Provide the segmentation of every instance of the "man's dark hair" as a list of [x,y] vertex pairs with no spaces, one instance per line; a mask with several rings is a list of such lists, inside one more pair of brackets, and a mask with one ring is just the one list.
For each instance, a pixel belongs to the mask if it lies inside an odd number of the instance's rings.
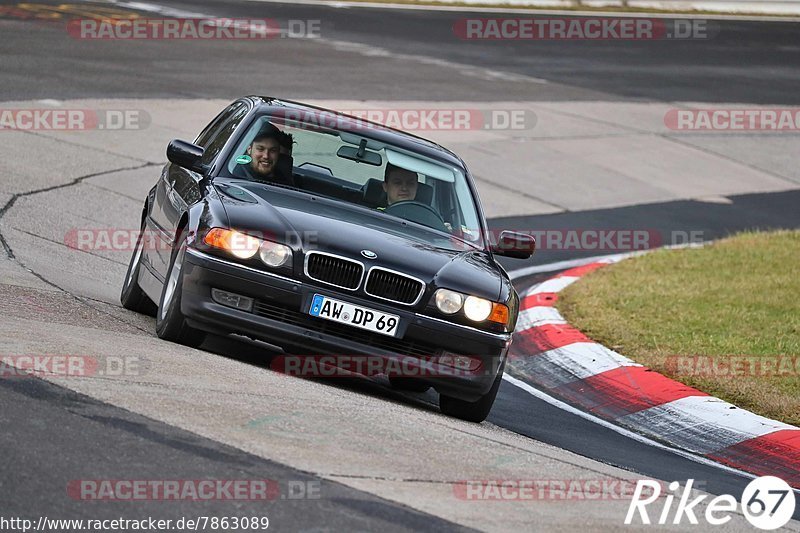
[[388,178],[392,172],[399,171],[413,175],[416,178],[418,178],[417,173],[413,171],[392,164],[387,162],[387,165],[385,169],[384,178],[384,182],[388,182]]
[[251,144],[267,138],[272,138],[281,143],[281,137],[284,133],[271,123],[267,123],[258,133],[252,141]]

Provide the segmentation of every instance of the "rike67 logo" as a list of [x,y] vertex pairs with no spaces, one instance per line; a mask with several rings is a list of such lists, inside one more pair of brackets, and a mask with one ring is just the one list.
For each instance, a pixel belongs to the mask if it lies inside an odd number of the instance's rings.
[[[661,495],[661,483],[653,480],[638,480],[624,523],[629,525],[638,521],[647,525],[653,523],[661,525],[670,524],[677,525],[687,523],[698,526],[698,515],[705,519],[706,523],[712,525],[724,525],[730,521],[741,505],[741,510],[748,522],[755,527],[762,530],[775,530],[785,525],[793,516],[796,504],[794,490],[782,479],[772,476],[764,476],[752,480],[744,489],[739,503],[734,496],[725,494],[714,497],[706,504],[704,513],[700,516],[700,510],[696,507],[707,498],[707,494],[696,495],[691,492],[695,480],[689,479],[679,495],[680,484],[676,481],[669,483],[662,509],[650,508],[651,512],[656,511],[652,523],[647,507],[657,501]],[[677,504],[673,509],[673,504],[677,498]]]

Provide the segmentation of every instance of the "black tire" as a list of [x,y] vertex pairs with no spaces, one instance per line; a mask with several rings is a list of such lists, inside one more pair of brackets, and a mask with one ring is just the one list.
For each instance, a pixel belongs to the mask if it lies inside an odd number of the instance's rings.
[[120,301],[123,307],[129,310],[139,313],[151,316],[156,316],[157,308],[156,304],[144,293],[138,283],[138,279],[141,266],[141,261],[145,226],[143,224],[127,269],[120,296]]
[[423,393],[430,389],[430,385],[414,379],[405,377],[390,377],[389,379],[391,387],[396,390]]
[[447,415],[467,421],[478,423],[484,421],[490,412],[501,384],[505,362],[504,360],[490,390],[476,401],[471,402],[443,395],[440,395],[439,404],[441,412]]
[[206,333],[191,327],[187,324],[184,316],[181,311],[181,301],[183,278],[182,268],[187,245],[185,232],[181,228],[175,247],[172,252],[169,266],[162,291],[156,316],[156,332],[159,338],[191,347],[198,347],[205,339]]

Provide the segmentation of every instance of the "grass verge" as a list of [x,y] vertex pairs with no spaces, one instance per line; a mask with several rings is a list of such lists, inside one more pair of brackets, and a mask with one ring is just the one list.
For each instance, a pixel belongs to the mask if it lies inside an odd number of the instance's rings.
[[652,369],[758,414],[800,426],[800,231],[780,231],[769,233],[752,232],[740,234],[700,249],[659,250],[594,272],[560,293],[557,307],[569,322],[593,339]]

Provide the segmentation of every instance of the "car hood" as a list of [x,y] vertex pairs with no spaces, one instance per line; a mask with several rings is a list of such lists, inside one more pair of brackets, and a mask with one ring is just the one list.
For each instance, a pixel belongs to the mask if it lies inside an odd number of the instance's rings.
[[[487,252],[478,250],[457,251],[445,249],[440,246],[453,247],[455,242],[445,237],[387,217],[380,213],[348,207],[337,201],[251,182],[229,181],[223,184],[215,184],[228,216],[230,227],[289,245],[297,252],[323,251],[362,261],[366,267],[379,266],[402,272],[421,279],[434,288],[444,287],[497,301],[501,293],[502,272]],[[365,249],[378,255],[375,259],[366,258],[362,253]]]

